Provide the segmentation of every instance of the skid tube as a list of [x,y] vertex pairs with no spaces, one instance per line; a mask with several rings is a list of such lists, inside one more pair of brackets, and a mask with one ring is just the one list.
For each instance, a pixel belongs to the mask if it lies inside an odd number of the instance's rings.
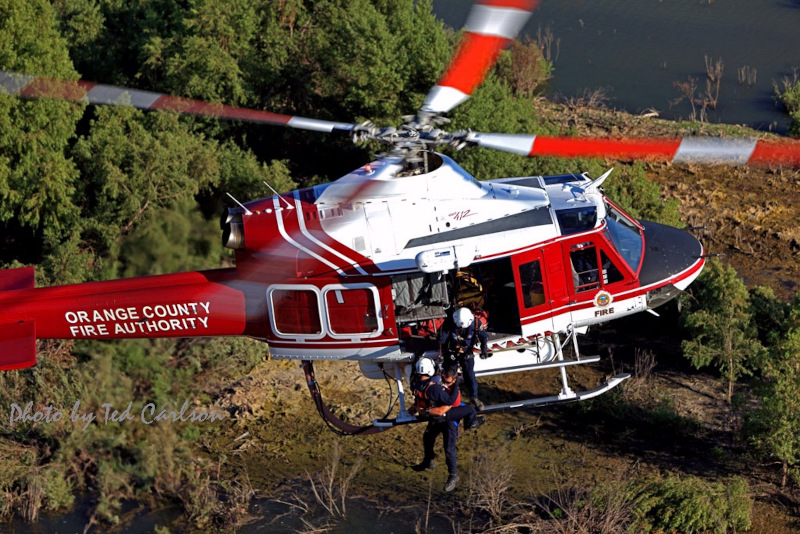
[[[303,360],[302,365],[310,393],[320,415],[331,430],[340,435],[372,435],[399,426],[418,423],[428,423],[432,417],[412,416],[408,415],[403,406],[400,413],[406,413],[397,418],[375,419],[371,425],[363,426],[356,426],[342,421],[331,412],[323,401],[319,387],[314,375],[313,362]],[[562,394],[510,402],[487,406],[478,413],[485,414],[549,407],[557,405],[591,399],[609,391],[630,377],[628,373],[613,376],[600,386],[591,390],[574,393],[567,397]]]

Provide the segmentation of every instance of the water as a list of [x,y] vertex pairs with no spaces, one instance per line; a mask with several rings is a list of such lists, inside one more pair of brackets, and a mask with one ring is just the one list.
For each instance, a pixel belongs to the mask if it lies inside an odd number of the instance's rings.
[[[576,96],[587,90],[603,88],[610,99],[609,106],[636,114],[655,108],[663,118],[688,119],[692,109],[686,100],[676,105],[670,104],[682,94],[673,86],[673,82],[696,78],[701,89],[705,89],[706,71],[704,56],[725,61],[717,110],[709,111],[708,121],[747,125],[757,129],[785,132],[790,119],[775,104],[773,83],[793,74],[793,68],[800,68],[800,0],[596,0],[543,0],[522,32],[535,39],[538,28],[549,28],[559,42],[557,58],[553,50],[555,73],[549,85],[549,95]],[[450,26],[461,27],[465,23],[470,3],[463,0],[434,0],[434,12]],[[738,69],[746,66],[756,70],[756,82],[752,85],[738,83]]]
[[432,534],[446,534],[455,531],[450,519],[438,514],[430,514],[426,522],[424,501],[415,507],[405,506],[393,507],[388,503],[381,506],[362,500],[348,498],[346,519],[328,517],[317,507],[312,507],[317,513],[313,515],[302,514],[298,509],[270,499],[258,499],[251,507],[252,520],[241,529],[252,534],[272,534],[311,531],[315,528],[322,529],[333,534],[371,534],[375,532],[386,534],[413,534],[424,530]]
[[170,526],[181,518],[181,511],[176,507],[150,508],[134,501],[124,501],[120,511],[120,525],[113,527],[102,524],[88,528],[89,520],[97,501],[87,495],[82,495],[76,501],[73,510],[63,513],[42,512],[35,523],[29,523],[19,517],[15,517],[7,524],[0,526],[0,530],[22,534],[50,534],[56,532],[62,534],[77,534],[103,532],[133,534],[143,534],[152,533],[158,527]]

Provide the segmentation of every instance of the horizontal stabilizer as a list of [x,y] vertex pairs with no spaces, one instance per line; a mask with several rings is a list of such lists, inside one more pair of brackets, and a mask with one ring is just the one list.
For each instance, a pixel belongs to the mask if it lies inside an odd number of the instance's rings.
[[0,270],[0,291],[6,291],[22,289],[30,289],[34,288],[34,267],[23,267],[21,268],[17,268]]
[[36,343],[34,323],[31,321],[0,324],[0,371],[21,369],[33,366],[36,362]]

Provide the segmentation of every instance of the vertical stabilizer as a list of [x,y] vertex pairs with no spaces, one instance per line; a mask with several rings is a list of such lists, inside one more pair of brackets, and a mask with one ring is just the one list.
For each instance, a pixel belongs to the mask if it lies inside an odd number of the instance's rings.
[[34,288],[34,267],[24,267],[11,269],[0,270],[0,291],[6,291],[22,289],[30,289]]
[[[23,321],[21,317],[17,322],[0,324],[0,370],[10,370],[26,368],[36,364],[36,343],[34,322],[30,321]],[[0,291],[9,291],[34,288],[34,267],[29,267],[0,270]]]
[[33,366],[36,362],[36,343],[34,322],[30,321],[22,321],[15,323],[0,324],[0,370],[4,371],[8,370],[21,369]]

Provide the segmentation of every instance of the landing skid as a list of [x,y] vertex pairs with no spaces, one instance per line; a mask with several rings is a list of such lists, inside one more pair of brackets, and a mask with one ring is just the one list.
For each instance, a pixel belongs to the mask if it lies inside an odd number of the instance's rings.
[[[591,399],[607,392],[620,384],[632,375],[624,373],[612,377],[599,387],[589,390],[575,393],[571,396],[567,397],[560,395],[548,396],[487,406],[479,413],[485,414],[506,412],[510,411],[541,408]],[[373,421],[373,426],[385,429],[412,423],[429,422],[429,417],[412,417],[412,420],[384,419],[377,419]]]
[[587,400],[596,397],[609,391],[631,376],[628,372],[611,377],[607,382],[596,388],[581,392],[575,393],[573,397],[565,398],[560,395],[551,396],[486,406],[481,413],[497,413],[521,409],[529,409],[547,407],[572,402]]
[[[598,387],[587,391],[574,392],[569,386],[565,367],[596,362],[600,356],[581,357],[578,351],[577,334],[571,327],[562,345],[559,334],[551,334],[551,340],[556,350],[556,355],[553,360],[513,371],[529,370],[555,367],[560,369],[562,384],[562,390],[556,395],[541,397],[486,406],[480,413],[496,413],[524,409],[535,409],[591,399],[611,390],[630,377],[628,373],[615,375]],[[429,417],[414,416],[409,413],[405,406],[403,378],[399,365],[395,363],[394,376],[397,383],[400,411],[396,418],[387,418],[375,419],[371,425],[358,427],[342,421],[331,412],[323,402],[314,374],[312,361],[303,361],[303,368],[311,395],[321,416],[333,431],[343,435],[367,435],[381,432],[393,427],[430,421]],[[564,359],[563,348],[569,342],[571,337],[574,344],[575,359]]]

